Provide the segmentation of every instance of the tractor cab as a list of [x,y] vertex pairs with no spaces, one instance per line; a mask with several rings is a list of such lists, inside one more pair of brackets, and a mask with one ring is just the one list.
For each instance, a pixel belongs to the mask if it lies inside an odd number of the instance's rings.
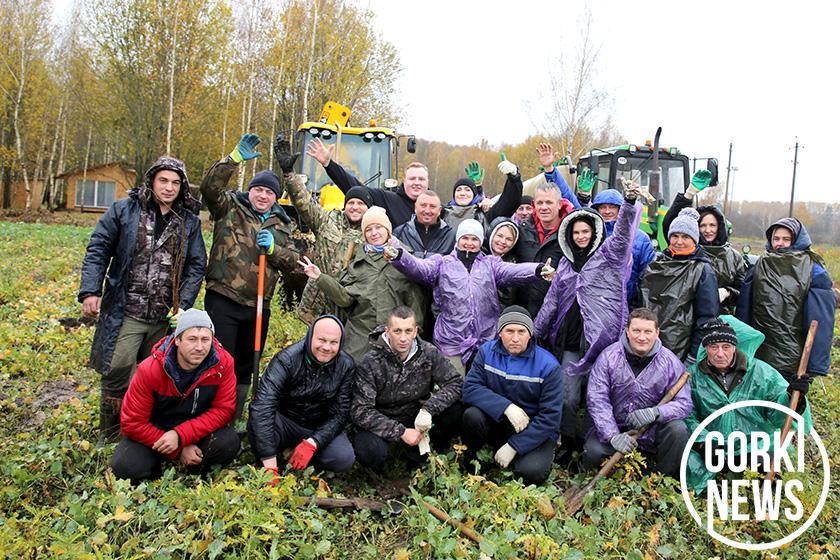
[[[610,188],[622,190],[622,178],[631,181],[636,181],[645,189],[649,189],[654,153],[651,142],[647,141],[644,145],[628,144],[604,149],[596,148],[592,150],[578,161],[578,171],[589,167],[599,177],[592,193],[593,199],[600,191]],[[640,228],[658,241],[659,247],[667,247],[662,231],[662,222],[669,206],[675,195],[685,191],[690,182],[689,167],[689,158],[674,147],[660,147],[658,160],[660,176],[658,192],[650,192],[655,199],[651,205],[645,205]],[[717,161],[711,157],[707,162],[707,167],[712,173],[712,186],[717,185],[718,179]]]

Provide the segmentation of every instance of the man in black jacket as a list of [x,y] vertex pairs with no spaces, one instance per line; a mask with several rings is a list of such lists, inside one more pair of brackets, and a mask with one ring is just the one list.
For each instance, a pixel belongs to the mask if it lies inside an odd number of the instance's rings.
[[303,470],[311,461],[320,469],[341,472],[348,471],[356,460],[350,442],[343,430],[349,414],[355,368],[352,358],[342,350],[344,339],[344,328],[335,316],[325,315],[314,320],[304,339],[293,344],[274,356],[262,378],[254,400],[251,404],[248,425],[248,435],[256,458],[265,469],[277,475],[278,469],[277,455],[285,449],[295,446],[288,464],[295,470]]
[[393,235],[418,258],[426,258],[434,254],[446,255],[452,252],[455,244],[455,230],[440,218],[442,209],[440,198],[434,191],[428,190],[421,193],[416,200],[414,218],[394,229]]
[[387,325],[372,331],[370,349],[359,361],[353,398],[352,420],[357,429],[354,444],[360,463],[381,472],[392,443],[401,442],[409,447],[409,459],[419,463],[428,448],[427,431],[436,450],[445,450],[458,429],[463,408],[460,403],[462,379],[458,371],[433,345],[417,338],[418,331],[414,311],[401,305],[390,312]]

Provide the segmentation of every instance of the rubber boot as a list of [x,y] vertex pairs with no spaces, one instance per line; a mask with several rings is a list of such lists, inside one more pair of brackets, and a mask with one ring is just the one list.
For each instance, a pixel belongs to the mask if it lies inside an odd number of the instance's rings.
[[107,444],[116,442],[119,438],[120,434],[120,415],[122,402],[122,398],[108,395],[102,392],[100,402],[100,432],[97,447],[101,448]]
[[233,422],[235,423],[240,421],[242,417],[246,400],[250,389],[250,384],[237,384],[236,389],[236,401],[235,416]]

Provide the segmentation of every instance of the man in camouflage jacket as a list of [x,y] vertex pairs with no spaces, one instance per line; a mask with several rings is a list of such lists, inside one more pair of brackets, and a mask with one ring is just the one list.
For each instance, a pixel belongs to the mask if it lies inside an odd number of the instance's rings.
[[[275,141],[275,152],[277,160],[284,174],[286,190],[302,221],[306,223],[316,238],[312,250],[313,260],[323,272],[335,277],[346,268],[353,257],[356,246],[365,244],[360,228],[362,216],[373,203],[367,190],[360,187],[351,188],[345,195],[343,211],[325,211],[306,187],[303,175],[294,174],[293,167],[298,154],[291,155],[290,144],[282,135],[278,135]],[[298,317],[307,324],[311,324],[315,317],[327,314],[335,315],[345,319],[342,309],[333,302],[317,287],[316,282],[310,279],[305,286],[298,308]]]
[[215,326],[217,339],[233,355],[237,380],[236,420],[240,419],[251,381],[256,323],[256,308],[260,253],[264,251],[267,256],[266,260],[261,340],[264,344],[270,317],[270,303],[281,271],[288,272],[295,266],[299,256],[293,246],[291,220],[276,201],[280,194],[279,178],[270,170],[258,172],[251,181],[247,192],[228,190],[228,183],[240,163],[262,155],[255,150],[260,141],[256,134],[245,134],[231,154],[212,166],[202,181],[200,189],[214,223],[213,241],[207,268],[205,306]]

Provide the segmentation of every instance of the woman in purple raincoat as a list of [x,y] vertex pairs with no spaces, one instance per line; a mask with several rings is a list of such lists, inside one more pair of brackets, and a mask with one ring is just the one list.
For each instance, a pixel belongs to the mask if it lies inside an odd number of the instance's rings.
[[467,219],[458,226],[455,251],[447,255],[434,255],[425,259],[417,259],[407,251],[400,249],[398,255],[390,262],[398,269],[415,282],[431,287],[434,304],[439,311],[434,329],[433,342],[448,359],[464,374],[468,364],[481,344],[495,337],[500,310],[497,288],[514,285],[523,285],[535,280],[543,274],[543,265],[538,263],[508,263],[496,256],[486,255],[481,252],[485,229],[477,220]]
[[564,408],[560,433],[570,440],[567,448],[582,446],[582,430],[578,430],[577,414],[589,369],[604,348],[618,340],[627,315],[626,284],[631,270],[633,241],[641,215],[641,205],[635,205],[637,191],[630,189],[625,192],[625,199],[619,211],[613,235],[607,238],[603,220],[596,210],[581,208],[567,215],[559,227],[558,240],[564,257],[557,265],[557,271],[535,322],[536,337],[543,347],[551,350],[562,364],[564,388]]

